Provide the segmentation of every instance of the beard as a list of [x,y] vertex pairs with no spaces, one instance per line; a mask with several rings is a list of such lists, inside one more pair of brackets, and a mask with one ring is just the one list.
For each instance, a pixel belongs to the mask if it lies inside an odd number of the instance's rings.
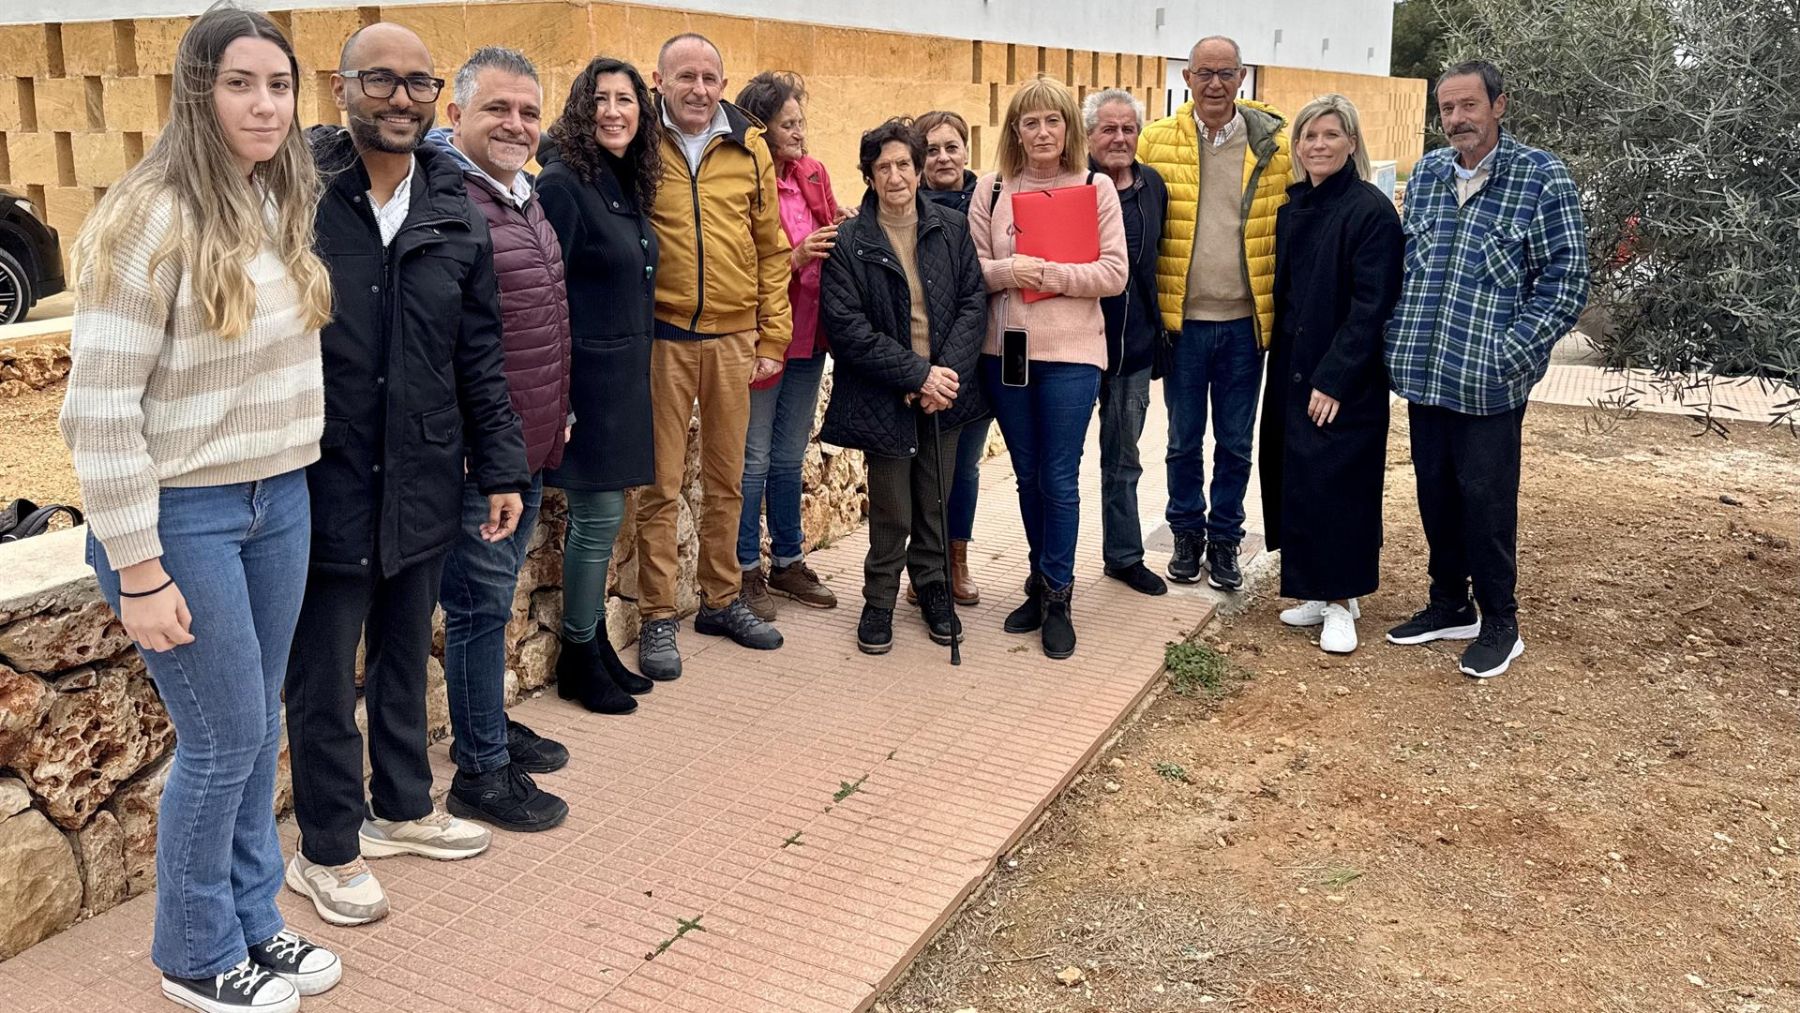
[[383,127],[377,116],[366,116],[351,110],[349,127],[352,137],[359,149],[376,151],[393,154],[410,154],[418,148],[427,132],[431,129],[435,119],[435,108],[418,114],[417,127],[410,139],[403,141],[394,141],[384,133]]

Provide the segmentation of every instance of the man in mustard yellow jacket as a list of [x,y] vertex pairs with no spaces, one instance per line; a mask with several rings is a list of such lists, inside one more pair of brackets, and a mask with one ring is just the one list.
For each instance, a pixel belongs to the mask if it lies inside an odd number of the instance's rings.
[[727,83],[719,50],[703,36],[683,33],[664,43],[655,73],[664,171],[650,220],[661,251],[656,273],[651,382],[655,478],[639,502],[640,663],[644,675],[663,680],[679,677],[682,663],[676,642],[677,520],[684,479],[686,442],[693,405],[700,404],[703,497],[697,570],[701,602],[694,629],[757,649],[776,649],[783,643],[780,633],[740,602],[741,572],[736,553],[751,384],[780,371],[791,336],[789,243],[780,223],[775,166],[759,124],[722,98]]
[[[1208,36],[1193,47],[1183,76],[1194,99],[1144,129],[1138,157],[1165,179],[1170,197],[1157,266],[1159,306],[1173,345],[1162,382],[1170,421],[1167,454],[1169,501],[1165,512],[1176,543],[1167,574],[1179,583],[1198,582],[1203,555],[1211,587],[1234,591],[1242,586],[1237,553],[1244,534],[1244,499],[1250,475],[1253,425],[1261,375],[1261,353],[1268,345],[1272,323],[1276,214],[1292,181],[1286,119],[1272,107],[1235,96],[1246,72],[1236,41]],[[1215,428],[1215,452],[1209,513],[1203,450],[1209,401]]]

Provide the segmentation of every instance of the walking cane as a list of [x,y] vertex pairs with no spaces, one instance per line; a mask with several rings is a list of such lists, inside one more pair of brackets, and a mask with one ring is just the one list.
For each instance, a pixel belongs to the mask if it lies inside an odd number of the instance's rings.
[[949,571],[949,549],[950,539],[947,520],[944,473],[945,468],[941,430],[941,413],[932,412],[934,444],[937,459],[936,484],[941,530],[943,536],[945,580],[951,620],[950,663],[954,666],[961,666],[960,643],[961,636],[960,621],[957,615],[954,588]]

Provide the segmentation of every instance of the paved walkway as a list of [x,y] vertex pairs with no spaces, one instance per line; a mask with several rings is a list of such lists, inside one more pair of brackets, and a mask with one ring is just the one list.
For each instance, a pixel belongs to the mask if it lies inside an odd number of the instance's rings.
[[[348,973],[338,989],[306,1002],[306,1010],[846,1012],[863,1008],[892,980],[1155,683],[1165,645],[1205,621],[1216,599],[1200,587],[1144,599],[1099,574],[1096,454],[1091,441],[1083,474],[1084,519],[1074,607],[1082,646],[1070,662],[1046,661],[1032,638],[1006,636],[998,627],[1024,577],[1025,548],[1005,457],[986,464],[973,564],[985,595],[981,606],[962,611],[971,633],[958,669],[926,638],[915,611],[901,606],[893,654],[870,659],[853,645],[865,538],[859,533],[811,557],[844,601],[836,611],[782,610],[786,648],[764,655],[684,631],[687,675],[654,691],[630,718],[598,718],[549,696],[515,707],[515,717],[567,743],[575,760],[540,782],[570,800],[572,815],[562,828],[540,835],[498,834],[489,854],[460,864],[389,858],[373,865],[394,901],[390,918],[362,929],[327,928],[304,902],[284,891],[281,904],[296,928],[342,950]],[[0,1010],[94,1013],[164,1009],[148,958],[152,900],[142,896],[0,964]],[[1158,526],[1165,496],[1160,453],[1153,453],[1141,489],[1147,532]],[[432,750],[440,789],[452,773],[442,744]],[[1143,446],[1165,445],[1159,406]]]

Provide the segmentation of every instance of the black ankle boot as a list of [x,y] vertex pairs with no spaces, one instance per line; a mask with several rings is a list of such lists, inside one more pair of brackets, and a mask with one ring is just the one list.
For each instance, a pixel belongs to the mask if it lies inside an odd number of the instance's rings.
[[1028,578],[1025,584],[1026,601],[1006,616],[1003,625],[1003,630],[1008,633],[1027,633],[1040,629],[1044,620],[1043,596],[1044,584],[1039,574],[1033,573]]
[[1043,649],[1047,657],[1060,660],[1070,657],[1074,652],[1076,644],[1076,635],[1072,624],[1071,605],[1072,586],[1057,590],[1048,588],[1043,592],[1044,612],[1041,635]]
[[637,702],[605,674],[596,639],[580,643],[572,642],[565,637],[561,641],[562,649],[557,666],[559,693],[564,699],[575,698],[588,711],[606,714],[628,714],[637,708]]
[[619,656],[602,628],[596,632],[595,642],[598,648],[599,661],[600,667],[611,680],[628,694],[635,696],[648,693],[654,688],[655,682],[630,670]]

